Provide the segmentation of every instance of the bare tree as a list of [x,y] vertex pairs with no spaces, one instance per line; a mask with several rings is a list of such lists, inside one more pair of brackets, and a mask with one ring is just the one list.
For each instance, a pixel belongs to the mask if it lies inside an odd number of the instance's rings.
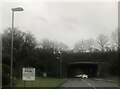
[[119,43],[118,40],[118,30],[114,30],[116,31],[112,32],[111,37],[111,42],[112,48],[113,50],[117,50],[118,48]]
[[68,46],[61,42],[59,43],[55,44],[59,46],[58,47],[57,49],[63,51],[68,51],[69,49],[69,47]]
[[97,37],[97,41],[95,42],[97,42],[96,46],[101,50],[99,51],[103,51],[101,52],[105,51],[106,45],[107,47],[108,40],[107,36],[106,36],[102,34],[101,34]]
[[112,32],[112,39],[115,44],[118,45],[118,30],[114,30],[116,31]]
[[86,40],[86,47],[88,52],[93,52],[94,50],[94,40],[93,39],[90,39]]
[[39,46],[40,46],[45,49],[48,49],[55,48],[55,42],[51,41],[48,39],[42,39],[40,43],[39,42]]
[[79,41],[75,44],[74,49],[76,52],[86,52],[87,51],[87,47],[86,42],[85,40],[81,40]]
[[86,40],[81,40],[76,43],[74,47],[74,50],[77,52],[93,52],[94,48],[94,40],[93,39],[90,39]]
[[59,42],[48,40],[50,39],[45,39],[41,40],[41,41],[39,45],[41,47],[45,49],[51,49],[56,50],[67,51],[69,49],[68,46],[61,42],[57,43]]

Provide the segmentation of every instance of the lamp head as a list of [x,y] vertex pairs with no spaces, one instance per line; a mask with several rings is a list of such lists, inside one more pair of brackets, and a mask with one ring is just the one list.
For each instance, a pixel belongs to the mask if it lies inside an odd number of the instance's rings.
[[21,11],[25,10],[21,7],[16,7],[18,8],[12,8],[12,11]]

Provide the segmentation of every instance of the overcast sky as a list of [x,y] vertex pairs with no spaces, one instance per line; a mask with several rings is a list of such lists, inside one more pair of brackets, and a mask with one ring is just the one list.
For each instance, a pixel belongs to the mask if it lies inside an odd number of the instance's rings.
[[92,38],[95,39],[100,33],[104,34],[108,36],[110,36],[111,32],[118,28],[118,9],[117,2],[32,2],[27,2],[21,1],[23,2],[6,2],[2,4],[2,28],[3,30],[6,28],[11,26],[11,8],[20,6],[24,8],[24,11],[22,12],[16,12],[15,15],[15,27],[16,27],[23,31],[31,31],[31,33],[33,33],[37,39],[38,40],[40,40],[44,38],[48,38],[48,39],[57,41],[62,42],[71,47],[73,46],[76,41],[83,39],[88,39]]

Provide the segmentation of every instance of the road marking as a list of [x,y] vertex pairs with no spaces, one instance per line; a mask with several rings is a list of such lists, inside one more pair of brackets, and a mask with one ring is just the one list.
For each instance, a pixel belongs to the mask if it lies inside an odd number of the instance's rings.
[[97,89],[97,88],[93,86],[89,83],[83,79],[82,80],[86,83],[88,83],[86,84],[95,89]]
[[93,86],[89,83],[86,83],[90,86]]

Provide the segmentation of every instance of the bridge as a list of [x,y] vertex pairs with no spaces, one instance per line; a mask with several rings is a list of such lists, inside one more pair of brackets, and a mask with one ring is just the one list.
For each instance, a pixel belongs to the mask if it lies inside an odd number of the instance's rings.
[[99,75],[102,69],[101,69],[103,65],[107,63],[108,62],[75,62],[67,64],[67,76],[70,77],[74,77],[78,74],[86,74],[90,77],[99,77]]
[[63,77],[75,77],[75,75],[79,74],[84,73],[89,75],[89,77],[96,77],[103,76],[103,75],[106,71],[109,64],[113,59],[116,60],[118,59],[118,55],[117,52],[111,52],[107,53],[85,53],[81,54],[67,55],[63,55],[62,69],[62,73]]

